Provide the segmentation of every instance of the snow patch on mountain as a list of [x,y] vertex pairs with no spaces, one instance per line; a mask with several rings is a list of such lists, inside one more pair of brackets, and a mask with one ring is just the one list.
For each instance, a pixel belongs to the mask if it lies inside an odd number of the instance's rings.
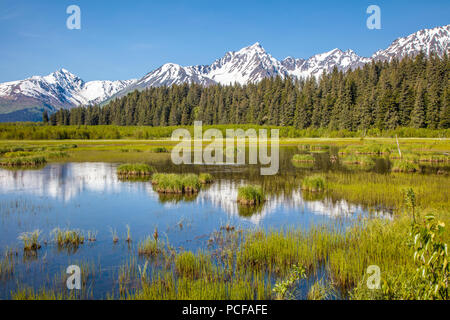
[[434,53],[441,57],[446,53],[449,54],[450,42],[450,25],[445,25],[447,26],[438,27],[431,29],[426,29],[422,30],[403,38],[399,38],[392,43],[387,49],[377,51],[371,58],[375,60],[385,60],[400,59],[407,56],[414,56],[421,52],[425,53],[427,55]]
[[71,107],[81,105],[87,105],[99,103],[135,82],[137,80],[113,81],[95,81],[85,82],[77,76],[64,69],[61,69],[46,76],[34,76],[24,80],[8,82],[0,84],[0,97],[11,101],[18,100],[24,97],[38,100],[42,102],[42,105],[51,105],[55,107]]
[[134,90],[140,90],[151,87],[178,85],[186,83],[195,83],[206,86],[216,84],[227,85],[237,83],[242,84],[255,83],[267,78],[278,76],[284,77],[289,76],[299,79],[305,79],[311,77],[319,78],[323,73],[330,73],[335,68],[344,72],[358,68],[374,60],[390,60],[394,58],[400,59],[406,56],[414,56],[421,52],[428,54],[435,53],[442,57],[445,53],[449,54],[450,32],[450,25],[429,29],[424,29],[406,37],[397,39],[386,49],[377,51],[371,58],[361,57],[351,50],[343,51],[337,48],[327,52],[315,55],[307,59],[297,59],[289,56],[280,62],[264,50],[259,42],[236,51],[227,52],[222,58],[216,60],[210,65],[202,65],[185,67],[172,63],[165,64],[159,68],[148,73],[139,80],[111,81],[94,81],[86,82],[65,69],[61,69],[44,77],[36,76],[24,80],[7,82],[0,85],[0,113],[4,113],[29,108],[69,108],[80,105],[98,104],[124,95]]

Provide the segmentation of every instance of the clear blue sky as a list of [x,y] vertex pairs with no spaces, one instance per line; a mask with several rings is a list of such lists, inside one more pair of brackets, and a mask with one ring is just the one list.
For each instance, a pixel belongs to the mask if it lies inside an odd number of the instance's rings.
[[[396,38],[407,35],[421,29],[450,24],[450,1],[446,0],[332,1],[303,1],[225,0],[154,1],[134,0],[123,1],[87,0],[0,0],[0,82],[22,79],[34,75],[45,75],[63,67],[87,81],[126,79],[139,77],[167,62],[172,62],[184,65],[209,64],[227,52],[258,42],[276,58],[281,59],[287,56],[306,58],[338,47],[344,50],[350,48],[360,55],[369,56],[378,49],[387,47]],[[366,28],[366,9],[371,3],[380,6],[382,15],[382,30],[370,30]],[[67,30],[66,25],[66,7],[73,3],[81,7],[82,30]]]

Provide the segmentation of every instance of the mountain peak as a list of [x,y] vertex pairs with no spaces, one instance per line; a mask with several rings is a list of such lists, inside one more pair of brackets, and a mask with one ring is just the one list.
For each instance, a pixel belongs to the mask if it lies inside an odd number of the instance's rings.
[[395,58],[400,59],[406,56],[413,56],[421,52],[428,54],[435,53],[440,56],[449,52],[450,44],[450,25],[428,29],[424,29],[405,37],[396,39],[387,49],[376,52],[371,58],[360,57],[352,50],[343,51],[337,47],[327,52],[315,55],[306,60],[287,56],[282,62],[276,59],[266,52],[259,42],[253,44],[236,51],[229,51],[221,58],[216,60],[210,65],[189,66],[185,67],[174,63],[165,64],[136,81],[95,81],[85,82],[81,79],[64,68],[46,76],[37,76],[27,79],[0,84],[0,109],[4,105],[11,106],[13,101],[14,107],[25,109],[38,106],[57,109],[102,102],[108,99],[124,95],[128,92],[135,90],[140,90],[151,87],[170,86],[174,84],[195,83],[206,86],[219,83],[224,85],[238,83],[243,85],[260,81],[265,78],[279,76],[284,77],[288,76],[298,79],[304,79],[312,77],[318,78],[325,73],[329,73],[335,68],[342,72],[358,68],[374,60],[389,60]]
[[440,57],[449,52],[450,44],[450,25],[438,27],[428,29],[423,29],[407,36],[396,39],[387,49],[377,51],[371,58],[375,60],[385,60],[389,61],[393,59],[401,59],[407,56],[414,56],[421,52],[425,53],[427,55],[434,53]]
[[252,45],[245,47],[238,51],[237,53],[241,54],[244,53],[251,52],[266,53],[265,49],[263,48],[259,42],[257,42]]

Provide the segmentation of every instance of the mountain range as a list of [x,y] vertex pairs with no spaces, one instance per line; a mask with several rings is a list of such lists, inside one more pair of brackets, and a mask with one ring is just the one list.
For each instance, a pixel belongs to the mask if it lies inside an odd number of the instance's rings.
[[111,99],[122,96],[134,90],[141,90],[152,87],[195,82],[202,85],[224,84],[224,85],[236,83],[243,84],[260,81],[264,78],[278,76],[284,77],[288,76],[299,79],[314,77],[318,78],[321,74],[331,72],[335,67],[341,71],[352,70],[372,61],[398,59],[408,56],[413,56],[423,52],[428,55],[432,53],[442,56],[449,53],[450,43],[450,25],[421,30],[406,37],[397,39],[386,49],[377,51],[370,57],[361,57],[351,50],[344,51],[336,49],[304,59],[288,57],[280,61],[271,56],[258,42],[238,51],[230,51],[210,65],[189,66],[185,67],[172,63],[168,63],[138,79],[111,81],[94,81],[86,82],[63,68],[46,76],[36,76],[23,80],[8,82],[0,84],[0,121],[33,121],[40,120],[42,111],[47,110],[52,112],[61,108],[70,108],[81,105],[88,105],[104,103]]

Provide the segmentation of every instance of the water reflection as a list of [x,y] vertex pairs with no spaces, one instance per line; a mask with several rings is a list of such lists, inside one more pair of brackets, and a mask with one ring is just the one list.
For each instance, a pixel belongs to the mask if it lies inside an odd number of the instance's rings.
[[[239,205],[236,200],[238,187],[247,183],[249,179],[244,179],[247,175],[238,168],[240,174],[225,173],[226,178],[219,178],[211,185],[203,189],[196,195],[176,195],[158,194],[154,189],[149,181],[121,181],[116,174],[116,165],[108,163],[67,163],[65,164],[52,164],[39,171],[16,171],[0,170],[0,193],[4,195],[31,195],[52,198],[65,203],[69,203],[82,194],[107,195],[109,196],[122,193],[147,193],[149,197],[158,201],[161,205],[171,207],[176,204],[183,203],[193,203],[199,207],[208,205],[231,216],[244,218],[257,225],[270,216],[280,211],[292,210],[326,216],[331,218],[362,214],[366,212],[362,206],[351,204],[344,200],[334,201],[319,194],[313,194],[299,190],[299,181],[293,176],[259,177],[267,195],[267,199],[263,205],[256,207],[247,207]],[[384,214],[375,210],[374,214]]]

